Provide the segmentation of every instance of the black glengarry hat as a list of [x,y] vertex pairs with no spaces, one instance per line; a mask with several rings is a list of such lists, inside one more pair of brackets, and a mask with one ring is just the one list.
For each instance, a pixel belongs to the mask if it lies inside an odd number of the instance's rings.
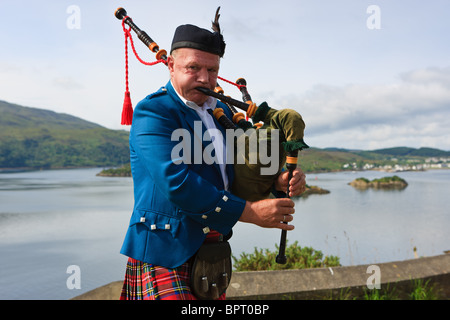
[[220,7],[216,11],[216,17],[213,23],[213,28],[214,32],[189,24],[179,26],[176,30],[173,39],[171,49],[171,54],[175,49],[184,48],[191,48],[215,54],[223,57],[225,50],[225,43],[222,34],[220,33],[220,29],[218,21],[220,15],[218,14]]

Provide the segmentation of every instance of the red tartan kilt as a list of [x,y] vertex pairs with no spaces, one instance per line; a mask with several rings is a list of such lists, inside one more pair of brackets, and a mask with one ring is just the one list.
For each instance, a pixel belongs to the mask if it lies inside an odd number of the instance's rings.
[[[191,291],[189,284],[189,275],[190,267],[188,262],[176,268],[166,268],[154,265],[129,258],[127,264],[126,273],[122,290],[120,300],[198,300]],[[225,300],[225,293],[217,300]],[[212,238],[208,236],[208,241]]]

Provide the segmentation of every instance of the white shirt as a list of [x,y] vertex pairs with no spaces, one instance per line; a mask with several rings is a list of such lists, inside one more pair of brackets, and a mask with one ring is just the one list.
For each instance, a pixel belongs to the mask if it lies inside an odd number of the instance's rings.
[[[206,127],[212,142],[214,146],[217,162],[220,168],[223,181],[226,191],[229,188],[228,179],[226,172],[226,149],[225,142],[223,136],[216,126],[213,118],[207,109],[215,110],[217,103],[217,99],[209,96],[203,106],[199,106],[194,102],[187,100],[183,97],[175,90],[175,91],[183,103],[188,107],[196,111],[205,126]],[[202,142],[204,137],[199,137]]]

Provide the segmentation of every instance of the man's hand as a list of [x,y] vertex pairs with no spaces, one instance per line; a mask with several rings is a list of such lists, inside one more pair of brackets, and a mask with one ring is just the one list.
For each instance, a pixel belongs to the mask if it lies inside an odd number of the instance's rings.
[[279,199],[269,199],[252,202],[247,201],[243,212],[239,221],[250,223],[266,228],[279,228],[285,230],[293,230],[295,226],[282,223],[283,222],[289,222],[293,220],[292,214],[295,212],[294,203],[290,198],[281,198]]
[[[300,195],[306,190],[306,176],[300,168],[296,168],[293,172],[292,178],[290,182],[289,193],[289,197],[292,197]],[[275,190],[280,191],[286,192],[288,184],[288,170],[279,175],[277,180],[275,182]]]

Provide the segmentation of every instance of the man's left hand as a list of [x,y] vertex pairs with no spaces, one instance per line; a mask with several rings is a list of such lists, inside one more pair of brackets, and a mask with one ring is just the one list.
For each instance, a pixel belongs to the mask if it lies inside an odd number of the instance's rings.
[[[300,168],[296,168],[293,172],[293,175],[289,183],[289,197],[300,196],[306,189],[306,176]],[[288,176],[290,172],[286,171],[281,173],[275,183],[275,190],[286,192],[288,184]]]

